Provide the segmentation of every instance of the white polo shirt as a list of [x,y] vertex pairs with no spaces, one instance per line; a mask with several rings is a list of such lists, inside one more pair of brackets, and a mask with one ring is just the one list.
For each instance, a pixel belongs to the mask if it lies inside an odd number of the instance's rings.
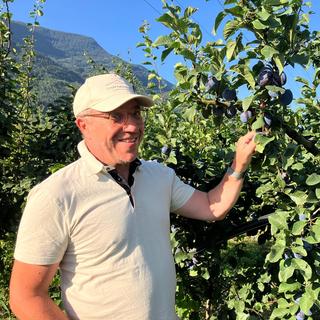
[[90,153],[82,140],[78,147],[81,158],[55,173],[31,190],[19,227],[14,258],[25,263],[46,265],[60,262],[64,307],[70,319],[93,320],[175,320],[175,271],[169,238],[170,226],[169,213],[183,206],[195,191],[192,187],[183,183],[170,168],[153,161],[143,161],[134,174],[134,183],[131,189],[134,207],[126,192],[109,174],[107,168]]

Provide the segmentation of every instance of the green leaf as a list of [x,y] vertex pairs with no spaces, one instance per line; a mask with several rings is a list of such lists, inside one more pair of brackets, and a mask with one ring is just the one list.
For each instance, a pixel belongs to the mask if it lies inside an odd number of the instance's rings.
[[320,175],[316,174],[317,173],[312,173],[311,176],[310,174],[306,180],[306,184],[310,186],[312,186],[316,185],[320,183]]
[[235,41],[231,40],[229,40],[226,45],[227,50],[226,55],[228,61],[230,61],[235,58],[235,53],[236,45],[237,43]]
[[249,96],[244,99],[243,98],[242,105],[243,111],[244,111],[248,110],[250,106],[255,98],[255,95],[251,95],[253,96]]
[[290,260],[289,264],[288,265],[287,261],[281,260],[279,266],[280,267],[279,274],[279,279],[281,282],[285,282],[290,278],[291,278],[295,270],[295,269],[292,265]]
[[285,245],[277,243],[276,244],[272,246],[270,252],[267,257],[267,258],[270,262],[274,263],[280,260],[281,259],[285,249],[286,248]]
[[272,15],[264,9],[263,8],[261,12],[260,10],[257,14],[259,16],[260,20],[264,21],[268,20],[268,18]]
[[280,284],[278,292],[281,293],[289,292],[293,291],[293,292],[298,290],[301,286],[302,285],[298,282],[290,283],[281,282],[281,284]]
[[318,224],[313,224],[311,228],[310,233],[315,239],[319,244],[320,241],[320,225]]
[[278,51],[271,47],[267,45],[265,46],[261,49],[261,53],[264,57],[266,59],[272,58],[274,56],[272,55],[278,54]]
[[213,29],[212,28],[212,33],[215,37],[216,33],[216,32],[219,26],[226,15],[227,14],[223,11],[219,13],[216,17]]
[[195,107],[193,106],[189,108],[186,108],[185,113],[184,111],[183,117],[189,122],[193,122],[195,118],[197,112]]
[[255,138],[256,146],[256,151],[260,153],[263,153],[265,146],[275,139],[275,136],[269,137],[260,134],[256,134]]
[[262,128],[265,124],[263,116],[262,115],[258,117],[254,123],[253,121],[252,128],[254,130],[256,130]]
[[299,162],[300,163],[297,163],[291,166],[293,167],[290,167],[294,170],[300,171],[301,170],[304,168],[303,164]]
[[302,66],[306,66],[308,64],[309,60],[309,56],[306,54],[297,54],[293,56],[290,59],[291,62],[293,63],[297,63],[301,65]]
[[162,46],[170,46],[172,43],[173,42],[172,37],[171,37],[167,35],[164,35],[160,36],[154,41],[152,45],[155,47]]
[[168,48],[162,51],[161,58],[162,63],[166,58],[173,50],[175,48],[169,47],[171,48]]
[[244,80],[248,82],[249,86],[253,89],[255,89],[256,80],[255,79],[251,69],[246,65],[241,64],[241,65],[232,66],[231,69],[232,70],[235,72],[237,72],[240,76],[244,78]]
[[306,201],[308,196],[305,192],[301,191],[298,191],[294,192],[295,193],[289,195],[291,199],[295,202],[297,206],[303,206]]
[[270,320],[277,319],[284,319],[285,317],[288,313],[289,312],[287,308],[275,308],[272,313],[270,317]]
[[264,23],[257,19],[252,22],[254,28],[258,30],[264,30],[268,28],[269,26],[268,24],[264,24]]
[[207,269],[205,271],[201,276],[203,278],[207,280],[210,278],[210,275]]
[[194,277],[198,276],[198,271],[197,270],[193,270],[193,269],[189,271],[189,275],[192,277]]
[[156,21],[160,22],[166,26],[170,28],[174,23],[174,19],[175,20],[169,13],[164,13],[163,15],[156,19]]
[[305,225],[306,227],[307,221],[296,221],[293,225],[292,230],[292,234],[295,235],[299,235],[303,232]]
[[283,72],[284,68],[285,61],[285,57],[283,55],[279,54],[273,56],[273,60],[274,60],[278,69],[280,75]]
[[320,188],[317,188],[315,192],[317,198],[320,199]]
[[182,251],[180,251],[175,255],[175,259],[176,263],[179,263],[185,261],[187,258],[188,260],[188,254]]
[[297,76],[296,78],[295,76],[295,81],[305,84],[307,87],[309,84],[308,80],[305,79],[299,76]]
[[195,61],[196,58],[193,52],[190,50],[186,48],[184,48],[184,49],[180,51],[180,54],[185,58],[192,61]]
[[186,8],[184,12],[184,17],[186,17],[186,18],[191,16],[192,15],[196,12],[197,12],[198,9],[190,6]]
[[287,212],[276,212],[278,213],[271,214],[268,218],[269,221],[271,225],[271,231],[273,235],[279,230],[285,229],[286,230],[288,229],[287,218]]
[[300,270],[303,276],[306,281],[310,279],[311,279],[312,275],[312,270],[309,264],[305,261],[301,259],[299,259],[293,258],[291,261],[292,265],[295,269]]
[[236,20],[232,20],[228,22],[225,25],[223,33],[224,37],[226,40],[232,35],[239,29],[241,25],[239,21]]
[[315,300],[313,298],[308,292],[305,292],[301,297],[299,301],[299,305],[302,311],[306,314],[308,314],[309,313],[311,308],[313,305]]
[[274,92],[278,92],[282,94],[285,92],[285,88],[284,90],[283,88],[272,85],[271,87],[271,85],[267,85],[266,88],[266,89]]

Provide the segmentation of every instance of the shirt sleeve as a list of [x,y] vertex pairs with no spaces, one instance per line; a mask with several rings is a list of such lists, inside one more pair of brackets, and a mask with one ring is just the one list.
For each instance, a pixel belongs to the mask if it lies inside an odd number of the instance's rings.
[[173,176],[172,187],[172,188],[171,209],[170,207],[171,212],[173,212],[177,210],[183,206],[190,198],[194,192],[195,190],[193,187],[183,182],[175,173],[171,168]]
[[15,259],[29,264],[46,265],[53,264],[61,261],[68,244],[69,234],[66,221],[62,211],[57,202],[49,193],[37,186],[30,193],[20,223],[18,231],[14,255]]

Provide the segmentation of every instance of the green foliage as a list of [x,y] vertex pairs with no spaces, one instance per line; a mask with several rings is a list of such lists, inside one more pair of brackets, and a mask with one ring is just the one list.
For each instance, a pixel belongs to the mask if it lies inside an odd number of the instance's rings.
[[7,233],[0,238],[0,268],[1,272],[0,283],[0,319],[14,319],[10,314],[8,303],[9,293],[9,282],[12,264],[13,258],[13,253],[15,238],[15,233]]
[[[177,272],[177,312],[182,319],[294,319],[299,311],[307,315],[309,319],[318,319],[320,315],[319,295],[320,249],[320,209],[319,134],[320,114],[317,92],[319,85],[319,32],[310,32],[308,28],[309,7],[307,2],[300,0],[225,0],[225,8],[216,18],[213,32],[222,27],[224,38],[203,44],[201,27],[193,21],[194,8],[183,8],[163,1],[163,13],[157,21],[168,28],[169,33],[152,41],[148,35],[148,24],[144,23],[140,30],[143,38],[141,46],[148,60],[146,64],[153,68],[148,78],[150,89],[159,92],[154,96],[156,104],[148,113],[145,138],[141,150],[141,158],[156,160],[172,167],[183,180],[201,190],[207,191],[219,182],[233,158],[234,144],[240,135],[251,129],[257,130],[257,152],[248,171],[240,198],[224,221],[213,223],[189,220],[173,215],[171,237]],[[0,165],[3,176],[0,182],[0,263],[4,271],[0,278],[1,317],[11,319],[7,304],[7,290],[15,231],[27,193],[33,185],[77,157],[76,143],[80,138],[70,111],[74,89],[71,85],[64,96],[59,97],[44,109],[33,94],[34,47],[33,38],[26,38],[18,59],[11,45],[10,30],[10,15],[6,5],[11,2],[3,0],[1,9],[0,38],[0,99],[2,106],[0,113]],[[301,95],[296,101],[301,107],[294,111],[280,99],[285,90],[284,84],[279,81],[282,70],[297,65],[314,67],[314,78],[310,81],[299,77],[295,80],[303,84]],[[171,54],[181,55],[182,61],[175,66],[176,86],[168,96],[163,95],[163,82],[157,71],[155,51],[161,48],[160,58],[162,62]],[[133,83],[140,93],[144,91],[133,71],[128,65],[120,64],[115,70]],[[228,242],[228,238],[241,234],[243,225],[262,222],[267,218],[269,223],[260,230],[249,230],[245,236]],[[56,302],[61,303],[57,276],[50,291]],[[250,95],[241,101],[233,96],[234,91],[245,87]],[[33,11],[34,18],[42,14],[41,5],[43,1],[39,1]],[[94,60],[89,58],[94,73],[97,69]],[[274,82],[268,81],[271,73]],[[266,79],[261,76],[262,70],[266,75]],[[265,122],[268,115],[271,123]]]
[[[216,17],[213,32],[223,25],[224,39],[202,44],[201,29],[194,21],[192,16],[196,10],[190,7],[185,9],[163,0],[163,13],[157,20],[170,30],[153,41],[148,37],[145,28],[141,28],[146,56],[154,66],[157,59],[154,49],[160,49],[159,57],[163,61],[171,54],[180,55],[184,61],[175,65],[177,85],[166,100],[157,99],[157,105],[150,113],[142,153],[147,158],[156,159],[174,168],[184,181],[202,190],[207,190],[219,181],[233,157],[232,146],[239,136],[249,129],[261,132],[257,137],[257,152],[247,175],[241,197],[225,221],[212,224],[186,220],[176,216],[172,217],[172,238],[178,275],[177,292],[177,312],[184,319],[294,319],[298,311],[309,315],[309,319],[316,319],[320,316],[319,293],[319,260],[319,201],[320,197],[319,182],[319,122],[320,112],[317,91],[319,87],[319,32],[309,32],[310,3],[303,1],[235,0],[225,2],[226,8]],[[228,234],[236,234],[236,230],[249,221],[258,222],[260,217],[268,216],[270,226],[260,231],[250,244],[240,242],[243,250],[240,254],[235,254],[234,268],[239,267],[233,274],[229,272],[230,266],[222,253],[234,251],[224,245]],[[298,64],[304,67],[313,66],[315,74],[311,82],[299,77],[295,79],[303,84],[301,95],[296,101],[302,107],[293,111],[280,96],[285,93],[284,81],[279,78],[289,64],[294,67]],[[249,92],[249,96],[243,100],[229,101],[224,94],[225,90],[240,90],[245,87]],[[262,70],[274,79],[265,85],[260,79]],[[245,111],[252,115],[241,122],[238,115]],[[236,116],[226,112],[231,107],[236,108]],[[253,249],[262,245],[269,239],[263,250]],[[244,264],[238,261],[238,255],[243,256]],[[251,265],[252,251],[256,254]],[[266,117],[272,121],[267,124]]]

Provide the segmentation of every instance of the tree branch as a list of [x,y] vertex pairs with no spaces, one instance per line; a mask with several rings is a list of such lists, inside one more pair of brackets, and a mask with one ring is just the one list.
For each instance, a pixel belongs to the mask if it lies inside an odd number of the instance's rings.
[[288,136],[294,140],[299,144],[304,146],[306,150],[313,154],[315,156],[316,156],[320,155],[320,151],[315,145],[315,143],[308,140],[296,131],[286,124],[282,122],[282,126],[285,132]]

